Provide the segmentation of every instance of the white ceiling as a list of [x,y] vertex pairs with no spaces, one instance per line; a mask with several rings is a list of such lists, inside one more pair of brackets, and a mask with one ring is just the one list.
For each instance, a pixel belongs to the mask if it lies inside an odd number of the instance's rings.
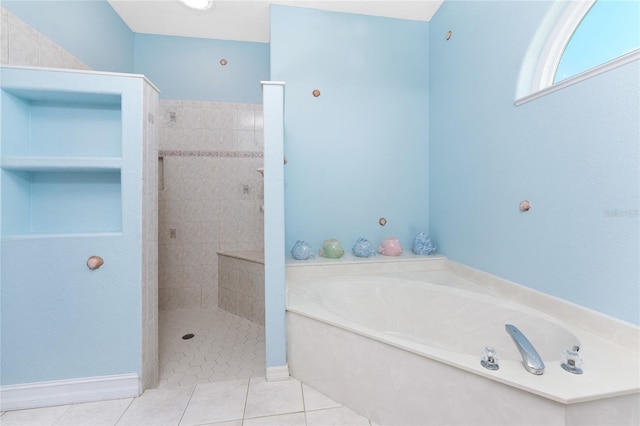
[[442,3],[443,0],[299,0],[288,1],[268,0],[214,0],[213,7],[205,11],[197,11],[189,9],[177,0],[108,0],[113,8],[133,32],[139,33],[259,42],[269,43],[269,4],[278,4],[327,10],[423,21],[429,21]]

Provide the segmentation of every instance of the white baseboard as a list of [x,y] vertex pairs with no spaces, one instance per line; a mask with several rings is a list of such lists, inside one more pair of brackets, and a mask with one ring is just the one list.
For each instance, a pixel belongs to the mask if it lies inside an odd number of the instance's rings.
[[139,378],[136,373],[126,374],[43,382],[0,386],[0,411],[12,410],[81,403],[139,396],[141,387]]
[[289,379],[289,371],[288,364],[282,365],[284,366],[267,367],[266,371],[266,375],[265,379],[270,382],[273,381],[281,381]]

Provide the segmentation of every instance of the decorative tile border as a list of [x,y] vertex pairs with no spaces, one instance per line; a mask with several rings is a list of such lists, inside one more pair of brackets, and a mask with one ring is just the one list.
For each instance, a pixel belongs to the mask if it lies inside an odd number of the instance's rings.
[[233,158],[263,158],[263,152],[243,151],[194,151],[172,150],[159,150],[159,157],[171,156],[188,157],[210,157]]

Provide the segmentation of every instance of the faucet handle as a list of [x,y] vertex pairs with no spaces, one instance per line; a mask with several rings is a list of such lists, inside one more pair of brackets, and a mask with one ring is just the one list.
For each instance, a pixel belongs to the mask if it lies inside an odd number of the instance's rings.
[[498,361],[499,359],[497,351],[491,346],[486,346],[483,350],[481,364],[484,367],[490,370],[498,370],[499,368]]
[[579,348],[577,345],[572,347],[572,349],[564,351],[562,355],[562,361],[561,366],[564,370],[574,374],[582,374],[583,372],[581,368],[582,362],[583,362],[581,356],[578,354]]

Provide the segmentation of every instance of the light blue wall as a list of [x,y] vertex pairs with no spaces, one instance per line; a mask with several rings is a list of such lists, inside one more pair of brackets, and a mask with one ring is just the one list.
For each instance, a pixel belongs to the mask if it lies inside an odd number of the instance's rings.
[[265,296],[265,334],[266,364],[267,368],[284,366],[287,360],[286,345],[286,302],[285,259],[284,255],[285,241],[284,165],[282,161],[284,140],[284,85],[276,84],[265,84],[263,90],[264,128],[265,145],[264,156],[264,191],[270,195],[265,197],[264,230],[265,245],[270,248],[264,252]]
[[[1,73],[2,93],[0,156],[4,162],[1,171],[0,206],[3,220],[0,229],[0,307],[1,385],[5,385],[142,372],[141,285],[142,276],[141,189],[142,180],[143,82],[142,78],[31,69],[3,68]],[[100,255],[106,263],[97,271],[86,267],[87,257]],[[92,137],[85,131],[90,127],[101,132]],[[115,108],[122,113],[114,117]],[[62,117],[67,126],[59,125]]]
[[63,1],[1,0],[0,5],[68,51],[93,69],[99,71],[126,72],[133,72],[133,33],[112,8],[106,0]]
[[[262,99],[260,81],[269,79],[269,43],[261,43],[141,34],[132,32],[107,2],[102,0],[69,1],[1,0],[1,5],[87,64],[95,70],[145,74],[161,91],[161,98],[229,102],[260,103]],[[222,67],[219,62],[224,57],[229,63]]]
[[[626,321],[639,324],[640,279],[639,274],[639,210],[640,68],[638,61],[517,107],[513,105],[518,74],[530,41],[550,6],[550,2],[528,2],[446,1],[430,23],[430,211],[430,231],[440,252],[451,259]],[[527,198],[534,207],[527,213],[519,212],[518,204]],[[447,42],[444,35],[450,29],[454,34]]]
[[[317,250],[325,239],[334,237],[341,240],[346,250],[350,250],[357,238],[363,236],[378,244],[385,236],[396,235],[408,250],[416,233],[428,229],[428,75],[429,23],[281,6],[271,6],[271,80],[285,82],[285,154],[289,163],[285,166],[286,248],[288,252],[298,238],[306,240]],[[379,217],[385,217],[389,223],[383,228],[378,223]],[[320,90],[320,97],[311,96],[314,89]]]
[[[183,99],[209,101],[255,103],[262,103],[260,80],[269,80],[269,43],[259,43],[196,38],[141,34],[135,33],[135,72],[144,74],[160,88],[162,99]],[[229,62],[224,67],[219,62],[223,58]]]

